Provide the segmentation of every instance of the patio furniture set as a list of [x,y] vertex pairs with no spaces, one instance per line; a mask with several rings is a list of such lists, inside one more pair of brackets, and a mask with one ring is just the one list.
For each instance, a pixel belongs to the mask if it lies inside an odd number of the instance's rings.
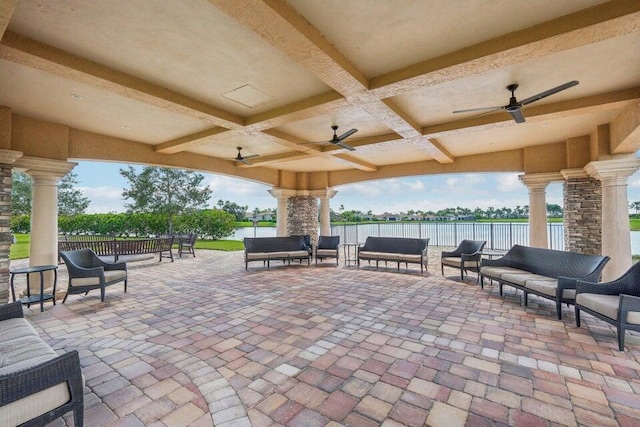
[[311,244],[310,239],[308,235],[294,235],[292,236],[270,237],[244,238],[244,254],[245,268],[247,271],[249,262],[256,261],[262,261],[264,266],[265,264],[269,270],[271,261],[281,261],[290,265],[292,260],[297,260],[301,262],[306,259],[308,267],[310,265],[311,259],[315,254],[315,262],[329,258],[335,258],[337,264],[339,257],[339,236],[319,236],[318,243],[315,249]]

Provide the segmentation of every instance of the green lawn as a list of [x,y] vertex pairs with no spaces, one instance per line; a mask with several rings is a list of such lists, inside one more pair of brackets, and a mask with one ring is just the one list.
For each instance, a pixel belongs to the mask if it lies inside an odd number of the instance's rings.
[[[214,241],[208,240],[198,240],[196,243],[196,249],[231,251],[239,251],[244,249],[243,242],[235,240],[218,240]],[[10,250],[10,259],[13,260],[23,259],[29,257],[30,234],[14,234],[17,243],[12,244]]]

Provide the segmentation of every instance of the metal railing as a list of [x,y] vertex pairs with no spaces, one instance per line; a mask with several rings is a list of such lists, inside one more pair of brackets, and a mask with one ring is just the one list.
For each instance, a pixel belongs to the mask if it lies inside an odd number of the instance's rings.
[[[379,223],[331,225],[331,234],[340,236],[341,242],[364,242],[368,236],[383,237],[396,237],[429,238],[431,246],[447,246],[456,247],[461,240],[487,240],[486,249],[509,250],[514,244],[529,245],[529,223],[523,223],[438,222],[437,222],[377,222]],[[549,245],[550,249],[564,250],[564,227],[562,223],[548,223],[547,230]]]

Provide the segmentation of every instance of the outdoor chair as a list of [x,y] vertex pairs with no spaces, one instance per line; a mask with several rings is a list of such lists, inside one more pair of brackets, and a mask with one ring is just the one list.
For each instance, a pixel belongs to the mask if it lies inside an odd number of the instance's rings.
[[614,281],[603,283],[596,283],[577,281],[576,286],[575,313],[576,325],[580,328],[580,311],[582,310],[612,325],[617,327],[618,346],[620,351],[624,351],[625,331],[629,330],[640,331],[640,263],[636,263],[623,275]]
[[317,266],[319,258],[322,262],[325,258],[336,258],[336,266],[339,262],[339,252],[340,236],[319,236],[318,244],[315,249],[315,262]]
[[478,273],[482,254],[481,252],[485,245],[486,241],[463,240],[454,251],[443,251],[441,255],[441,268],[443,276],[444,274],[444,266],[456,268],[460,270],[461,279],[464,279],[464,273],[467,271],[473,271]]
[[106,287],[123,281],[125,294],[127,290],[127,268],[125,262],[111,263],[103,261],[90,249],[80,249],[69,251],[61,251],[60,255],[66,264],[69,276],[69,282],[67,292],[62,302],[63,304],[70,294],[84,293],[86,295],[90,290],[99,289],[101,293],[101,301],[104,302],[105,298],[105,291]]
[[183,253],[184,251],[188,254],[192,254],[195,258],[195,245],[197,237],[196,233],[191,233],[186,236],[182,236],[179,240],[178,253],[181,258]]

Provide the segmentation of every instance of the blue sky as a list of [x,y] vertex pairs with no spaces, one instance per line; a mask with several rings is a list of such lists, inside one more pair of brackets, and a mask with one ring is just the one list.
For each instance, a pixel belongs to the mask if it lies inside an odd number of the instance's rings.
[[[477,207],[484,209],[490,206],[497,208],[528,205],[528,195],[527,190],[514,173],[458,174],[436,175],[380,180],[348,185],[335,188],[338,192],[331,201],[331,208],[337,212],[341,204],[348,210],[372,211],[375,215],[386,212],[397,213],[412,210],[436,211],[445,208],[458,206],[473,209]],[[123,164],[81,161],[74,169],[79,181],[78,186],[91,201],[88,212],[93,213],[121,212],[125,210],[121,194],[128,182],[119,174],[119,170],[127,165]],[[213,207],[219,199],[232,201],[242,206],[247,205],[252,212],[254,208],[265,209],[272,209],[276,207],[276,200],[266,191],[271,188],[265,185],[226,176],[205,173],[205,182],[214,190],[210,203]],[[629,201],[640,201],[640,171],[628,178]],[[562,205],[562,183],[553,183],[547,189],[547,202]]]

